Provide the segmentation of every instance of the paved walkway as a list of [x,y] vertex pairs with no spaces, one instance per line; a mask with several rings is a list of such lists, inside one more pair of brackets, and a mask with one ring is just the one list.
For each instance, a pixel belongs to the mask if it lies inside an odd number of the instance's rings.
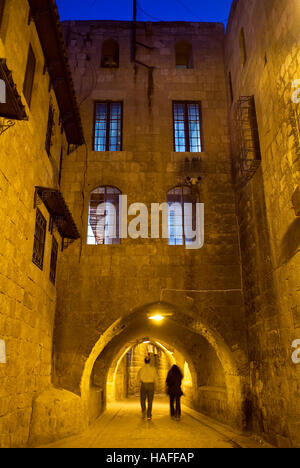
[[69,438],[47,446],[47,448],[253,448],[268,447],[263,442],[252,436],[247,436],[185,407],[181,422],[170,420],[168,404],[165,399],[157,399],[155,402],[152,421],[142,421],[140,414],[140,409],[138,400],[112,404],[104,414],[82,435]]

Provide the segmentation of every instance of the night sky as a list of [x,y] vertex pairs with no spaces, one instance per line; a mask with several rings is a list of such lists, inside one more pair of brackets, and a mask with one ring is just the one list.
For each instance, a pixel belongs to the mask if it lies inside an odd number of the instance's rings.
[[[138,21],[155,21],[159,20],[170,21],[203,21],[222,22],[226,23],[228,18],[232,0],[138,0]],[[61,20],[80,19],[90,20],[92,19],[115,20],[132,20],[133,0],[57,0]]]

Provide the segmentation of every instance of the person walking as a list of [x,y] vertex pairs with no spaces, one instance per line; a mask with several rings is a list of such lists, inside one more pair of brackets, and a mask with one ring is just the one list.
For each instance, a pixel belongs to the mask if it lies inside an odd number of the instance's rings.
[[180,420],[181,416],[181,398],[183,394],[181,387],[183,378],[183,375],[180,369],[176,364],[170,370],[168,374],[166,382],[167,386],[167,392],[170,398],[170,409],[171,417],[175,419]]
[[[145,360],[145,366],[140,369],[138,373],[138,381],[141,386],[140,396],[141,398],[141,403],[142,415],[143,419],[147,419],[150,421],[152,418],[152,410],[155,391],[155,385],[158,380],[158,375],[157,371],[155,367],[151,365],[151,360],[149,356]],[[146,408],[146,399],[148,403],[148,408]]]

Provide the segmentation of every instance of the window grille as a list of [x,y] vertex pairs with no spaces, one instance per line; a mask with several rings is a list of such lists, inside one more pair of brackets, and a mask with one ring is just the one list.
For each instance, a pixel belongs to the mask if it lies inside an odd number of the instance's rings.
[[95,108],[95,124],[94,147],[94,151],[122,151],[122,103],[118,102],[97,102]]
[[44,250],[45,246],[46,226],[47,224],[46,220],[38,208],[36,214],[36,219],[34,239],[33,256],[33,260],[32,258],[33,263],[37,266],[43,271]]
[[176,152],[196,152],[198,153],[203,151],[202,138],[202,133],[201,129],[202,125],[201,104],[197,102],[179,102],[173,102],[174,135],[174,148]]
[[36,61],[34,53],[31,44],[29,47],[27,63],[24,82],[23,88],[23,92],[28,106],[30,106],[32,97],[32,94],[34,79],[36,65]]
[[92,191],[90,198],[88,226],[87,245],[105,245],[120,244],[119,228],[119,216],[120,198],[121,192],[116,188],[107,186],[105,187],[100,187]]
[[[196,201],[192,194],[192,188],[185,186],[177,187],[170,190],[167,195],[167,201],[169,208],[168,214],[169,236],[169,245],[187,245],[193,241],[193,239],[187,239],[185,235],[185,228],[187,225],[191,227],[195,230],[196,212]],[[193,204],[193,210],[191,211],[186,210],[185,204]]]
[[240,168],[241,174],[246,181],[250,180],[257,170],[261,163],[261,154],[257,119],[254,96],[241,96],[238,101],[236,107],[237,134],[240,163]]

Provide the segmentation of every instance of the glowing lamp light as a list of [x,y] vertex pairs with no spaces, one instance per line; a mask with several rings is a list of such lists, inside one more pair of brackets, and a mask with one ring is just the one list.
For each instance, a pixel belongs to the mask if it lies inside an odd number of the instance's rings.
[[149,317],[149,321],[150,320],[154,321],[158,323],[163,321],[165,318],[165,317],[159,314],[156,314],[156,315]]

